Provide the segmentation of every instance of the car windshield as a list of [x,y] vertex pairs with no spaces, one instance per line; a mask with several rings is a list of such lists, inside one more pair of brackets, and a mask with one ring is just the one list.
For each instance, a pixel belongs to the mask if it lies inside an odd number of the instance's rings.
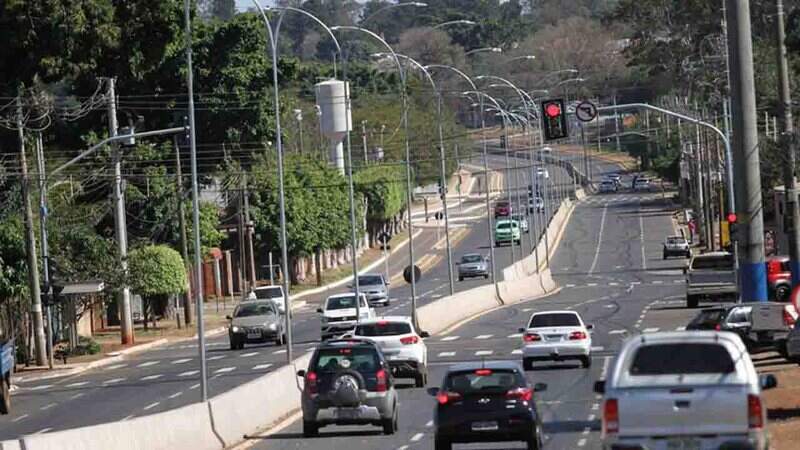
[[363,324],[357,326],[354,335],[368,337],[376,337],[391,336],[409,334],[412,332],[410,324],[406,322],[401,322],[397,321],[393,322],[389,321],[380,321],[375,323]]
[[702,311],[691,321],[690,325],[694,326],[703,327],[713,327],[718,324],[721,323],[725,316],[726,311],[723,309],[708,309]]
[[278,285],[273,287],[263,288],[259,288],[254,291],[255,294],[258,299],[269,299],[278,298],[282,297],[282,290]]
[[636,182],[636,184],[646,184],[650,182],[650,180],[648,179],[637,179]]
[[456,392],[464,395],[485,393],[488,392],[504,392],[519,387],[524,387],[526,384],[524,378],[517,371],[506,369],[502,370],[492,369],[478,369],[467,371],[450,373],[447,378],[444,384],[444,389],[451,392]]
[[565,327],[580,326],[580,322],[577,315],[569,313],[555,313],[551,314],[538,314],[532,317],[529,328],[554,327]]
[[461,257],[461,262],[466,263],[471,263],[482,262],[484,258],[480,255],[466,255]]
[[605,180],[600,184],[607,185],[613,185],[614,183],[613,181],[609,180]]
[[683,238],[681,237],[668,237],[667,239],[667,243],[670,244],[676,245],[677,244],[681,244],[685,242]]
[[250,304],[242,304],[237,307],[234,313],[234,317],[240,317],[261,316],[266,315],[275,314],[274,308],[270,304],[256,303]]
[[341,309],[356,308],[355,297],[353,296],[346,297],[339,297],[329,298],[327,302],[327,310],[334,310]]
[[498,229],[505,229],[516,228],[517,226],[516,222],[499,222],[497,226]]
[[383,278],[379,275],[369,275],[367,276],[359,276],[358,281],[359,285],[367,286],[370,285],[383,285]]
[[352,369],[362,373],[374,373],[380,365],[380,361],[375,348],[365,347],[340,347],[335,348],[327,348],[318,350],[317,360],[313,367],[315,372],[324,373],[332,373],[342,370]]
[[509,203],[507,202],[498,202],[496,205],[497,208],[505,208],[509,207]]
[[732,255],[720,255],[716,256],[703,256],[697,257],[693,260],[691,268],[695,270],[702,269],[732,270],[734,264]]
[[672,343],[668,344],[656,344],[643,346],[637,350],[629,370],[630,374],[634,376],[657,375],[726,374],[734,372],[735,366],[728,350],[723,345],[708,343]]

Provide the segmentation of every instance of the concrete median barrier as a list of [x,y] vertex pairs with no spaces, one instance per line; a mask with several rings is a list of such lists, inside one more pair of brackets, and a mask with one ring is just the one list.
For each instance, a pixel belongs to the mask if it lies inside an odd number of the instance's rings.
[[12,441],[4,441],[0,442],[0,450],[21,450],[22,448],[20,444],[20,441],[14,440]]
[[501,303],[497,297],[494,285],[490,284],[460,292],[454,295],[445,297],[420,307],[417,312],[418,321],[421,329],[432,334],[438,333],[457,323],[480,313],[501,305]]

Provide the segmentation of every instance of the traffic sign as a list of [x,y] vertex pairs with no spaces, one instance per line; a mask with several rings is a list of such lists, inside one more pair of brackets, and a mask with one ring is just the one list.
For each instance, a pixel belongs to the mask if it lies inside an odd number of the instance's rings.
[[594,120],[597,116],[598,112],[596,106],[592,103],[587,101],[583,101],[576,107],[575,112],[577,119],[583,122],[590,122]]
[[[407,266],[403,272],[403,278],[407,283],[411,283],[412,280],[411,275],[412,266]],[[421,270],[418,266],[414,265],[413,267],[414,273],[414,281],[415,283],[419,282],[422,274]]]
[[378,239],[381,244],[383,250],[389,250],[390,248],[389,243],[391,239],[391,236],[386,232],[382,232],[378,237]]

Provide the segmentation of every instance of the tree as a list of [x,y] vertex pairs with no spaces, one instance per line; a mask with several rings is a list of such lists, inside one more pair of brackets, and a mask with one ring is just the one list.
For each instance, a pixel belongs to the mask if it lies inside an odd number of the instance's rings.
[[404,32],[399,36],[399,40],[395,48],[398,53],[404,54],[418,61],[423,64],[430,63],[442,64],[459,67],[463,65],[465,59],[464,54],[464,49],[458,45],[453,43],[449,35],[445,32],[441,30],[424,27],[410,29]]
[[199,8],[205,18],[212,18],[224,21],[230,20],[236,14],[236,4],[235,0],[202,0],[198,2],[199,4]]
[[170,296],[187,292],[187,278],[184,264],[179,253],[171,248],[163,245],[149,245],[133,250],[129,255],[129,262],[130,284],[134,292],[142,296],[143,302],[145,330],[147,328],[148,321],[151,317],[155,326],[157,315],[163,315],[168,308]]

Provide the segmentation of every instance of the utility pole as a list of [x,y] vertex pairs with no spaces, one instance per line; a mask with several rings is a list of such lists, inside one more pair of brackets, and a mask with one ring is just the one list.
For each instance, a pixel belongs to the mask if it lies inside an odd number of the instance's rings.
[[752,41],[749,0],[726,0],[730,54],[730,66],[733,121],[732,125],[733,134],[732,147],[734,157],[736,210],[739,214],[738,224],[737,243],[733,246],[737,252],[740,245],[742,252],[740,259],[741,297],[742,301],[757,301],[762,302],[767,300],[766,273],[764,262],[764,241],[760,173],[753,64]]
[[[189,259],[185,212],[181,157],[177,136],[175,136],[173,141],[175,150],[176,162],[176,176],[177,202],[179,225],[179,234],[181,250],[181,254],[184,262],[184,266],[187,270],[187,272],[191,270],[191,265]],[[191,289],[183,295],[184,323],[187,327],[193,322],[193,311],[191,299]]]
[[249,192],[247,184],[247,174],[243,173],[243,196],[245,219],[245,226],[246,248],[248,256],[249,271],[248,269],[249,282],[251,289],[255,287],[256,281],[255,259],[253,241],[253,225],[251,221],[249,199]]
[[362,134],[362,144],[363,148],[364,160],[365,164],[368,163],[368,154],[367,139],[366,124],[366,120],[362,120],[361,122]]
[[31,299],[31,313],[34,330],[34,344],[36,365],[42,366],[47,363],[45,338],[39,277],[32,207],[30,199],[30,182],[25,151],[25,140],[21,97],[17,96],[17,115],[16,120],[19,142],[20,158],[22,181],[22,192],[24,212],[24,219],[29,288]]
[[[614,117],[615,128],[616,148],[616,152],[621,152],[620,136],[619,135],[620,132],[619,115],[618,111],[615,108]],[[613,104],[616,108],[617,104],[617,98],[615,93],[613,100]]]
[[786,162],[783,175],[785,190],[786,208],[784,229],[788,237],[790,262],[792,275],[792,287],[800,285],[800,209],[798,205],[797,180],[795,175],[797,142],[793,127],[793,120],[791,108],[791,92],[789,82],[787,51],[785,44],[785,24],[783,0],[776,0],[776,15],[777,53],[779,72],[779,90],[780,100],[779,104],[781,124],[781,130],[780,139],[781,147],[786,153]]
[[[112,147],[112,155],[114,170],[114,180],[113,193],[115,232],[117,239],[119,264],[122,271],[126,276],[128,271],[127,252],[127,230],[121,171],[121,155],[118,144],[114,143]],[[134,344],[134,336],[129,287],[123,282],[118,299],[118,306],[120,315],[121,331],[121,344],[126,345]],[[118,127],[116,109],[115,78],[107,78],[107,99],[109,135],[114,138],[118,133]]]
[[37,133],[37,168],[39,175],[39,185],[40,195],[39,199],[40,221],[40,235],[42,262],[43,266],[42,270],[44,281],[44,295],[48,300],[45,304],[46,318],[47,322],[46,335],[46,346],[48,363],[48,367],[52,370],[54,364],[53,351],[53,335],[51,305],[53,300],[50,273],[49,254],[47,242],[47,216],[49,212],[47,208],[47,193],[45,163],[44,158],[42,135],[41,131]]
[[240,287],[242,302],[246,299],[249,292],[249,279],[247,265],[245,230],[244,194],[243,180],[240,180],[238,192],[237,232],[239,251],[239,273]]

